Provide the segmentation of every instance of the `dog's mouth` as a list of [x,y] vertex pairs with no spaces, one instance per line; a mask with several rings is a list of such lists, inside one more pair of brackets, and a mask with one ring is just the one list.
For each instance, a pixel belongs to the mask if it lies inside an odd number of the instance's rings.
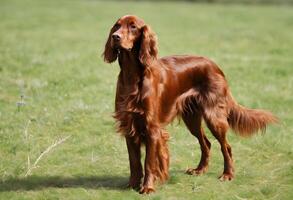
[[120,45],[120,41],[116,41],[112,39],[111,41],[111,45],[115,48],[118,48]]
[[113,48],[119,50],[124,50],[131,51],[132,49],[132,47],[124,47],[119,43],[121,42],[113,42]]

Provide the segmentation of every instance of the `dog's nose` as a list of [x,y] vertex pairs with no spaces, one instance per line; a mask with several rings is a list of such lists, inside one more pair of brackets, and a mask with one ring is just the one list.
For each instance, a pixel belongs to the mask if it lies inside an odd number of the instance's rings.
[[121,38],[120,37],[118,34],[113,34],[112,36],[113,40],[117,42],[120,41]]

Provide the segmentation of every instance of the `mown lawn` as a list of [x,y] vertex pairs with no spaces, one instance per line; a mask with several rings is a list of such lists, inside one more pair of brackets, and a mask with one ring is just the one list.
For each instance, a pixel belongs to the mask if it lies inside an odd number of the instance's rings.
[[[171,199],[293,199],[293,7],[205,4],[150,2],[88,1],[62,1],[0,0],[0,199]],[[223,170],[223,161],[218,143],[207,130],[207,134],[212,143],[212,156],[208,173],[199,177],[184,175],[185,168],[196,166],[200,155],[199,145],[183,125],[175,122],[168,128],[171,134],[169,143],[171,155],[170,180],[167,184],[158,187],[157,193],[147,196],[141,196],[137,192],[125,189],[128,177],[128,158],[124,140],[115,133],[112,116],[116,78],[119,71],[118,63],[110,65],[104,64],[101,56],[106,38],[111,26],[118,17],[129,13],[136,14],[149,23],[158,35],[160,55],[179,54],[196,54],[208,56],[218,63],[226,74],[234,97],[242,104],[248,107],[269,109],[280,118],[280,125],[269,127],[265,135],[258,135],[250,139],[240,138],[231,132],[228,137],[233,149],[236,168],[236,179],[231,182],[220,182],[217,178]],[[27,177],[28,165],[32,166],[41,153],[55,142],[68,136],[67,140],[44,155]]]

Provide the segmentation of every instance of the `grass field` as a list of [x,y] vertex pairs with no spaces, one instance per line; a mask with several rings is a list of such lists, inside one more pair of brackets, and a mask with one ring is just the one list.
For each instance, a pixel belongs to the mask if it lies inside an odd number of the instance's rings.
[[[8,1],[0,0],[0,199],[155,199],[224,199],[293,199],[293,7],[228,5],[212,4],[128,2],[111,1],[107,2],[89,1]],[[171,134],[169,143],[171,155],[170,179],[168,183],[158,187],[155,195],[141,196],[137,192],[125,189],[129,174],[128,157],[124,140],[115,133],[112,117],[116,78],[119,71],[118,63],[110,65],[104,64],[101,56],[109,29],[117,18],[128,13],[137,14],[150,24],[158,35],[160,56],[175,54],[196,54],[208,56],[220,65],[227,77],[233,94],[240,104],[253,108],[263,108],[273,111],[280,119],[280,125],[268,127],[266,134],[247,139],[238,137],[231,132],[228,137],[234,153],[236,172],[236,179],[231,182],[220,182],[217,178],[223,170],[223,161],[219,145],[207,130],[207,134],[212,143],[212,156],[208,173],[199,177],[184,175],[185,169],[196,166],[200,155],[199,145],[182,124],[175,122],[167,128]],[[69,136],[68,139],[41,157],[36,167],[32,168],[36,160],[52,143]],[[27,175],[28,167],[33,169]]]

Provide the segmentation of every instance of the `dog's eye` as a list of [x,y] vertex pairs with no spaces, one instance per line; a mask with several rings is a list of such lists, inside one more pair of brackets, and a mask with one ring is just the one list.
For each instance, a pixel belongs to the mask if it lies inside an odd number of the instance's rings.
[[132,24],[131,26],[130,24],[130,28],[133,30],[136,30],[137,29],[136,25]]
[[116,29],[118,29],[122,26],[119,24],[115,24],[114,27]]

